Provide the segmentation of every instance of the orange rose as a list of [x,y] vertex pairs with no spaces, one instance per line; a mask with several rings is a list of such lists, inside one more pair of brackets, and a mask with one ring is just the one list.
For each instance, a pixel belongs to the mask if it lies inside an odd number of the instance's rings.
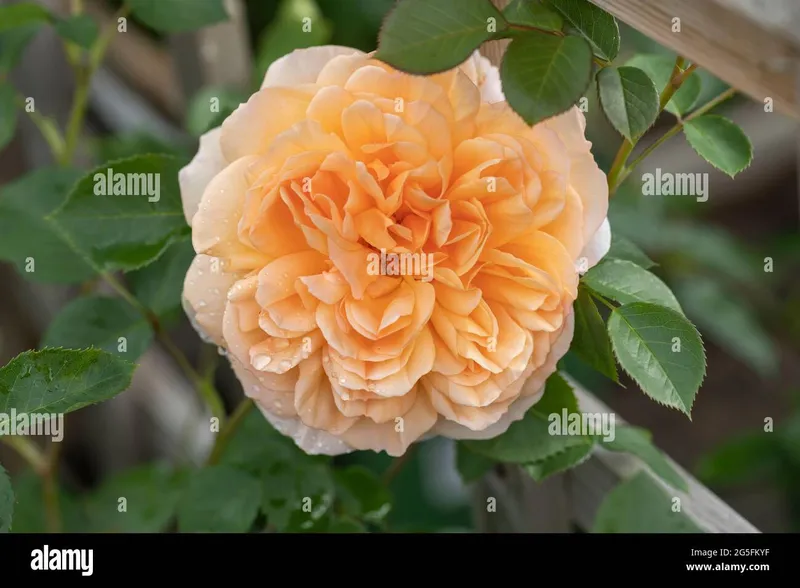
[[477,54],[460,67],[432,77],[408,76],[354,49],[329,46],[295,51],[271,65],[260,91],[201,139],[198,155],[180,174],[183,201],[197,255],[185,281],[184,305],[198,331],[225,350],[246,392],[274,426],[310,453],[337,454],[363,448],[399,456],[420,437],[439,434],[454,438],[487,438],[502,433],[541,397],[544,383],[570,345],[579,269],[593,266],[609,248],[607,179],[596,165],[584,138],[584,116],[576,109],[530,128],[504,103],[497,70]]

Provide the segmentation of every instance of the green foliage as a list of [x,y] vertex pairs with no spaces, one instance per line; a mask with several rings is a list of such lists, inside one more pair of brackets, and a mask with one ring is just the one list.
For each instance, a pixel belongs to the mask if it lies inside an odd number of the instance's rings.
[[21,26],[0,32],[0,77],[8,74],[16,65],[30,42],[39,30],[41,25],[35,22],[27,25]]
[[14,494],[11,482],[5,469],[0,464],[0,533],[7,533],[11,528],[14,509]]
[[611,241],[610,248],[604,259],[606,260],[615,259],[629,261],[638,265],[645,269],[650,269],[656,265],[637,245],[625,237],[615,232],[611,236]]
[[80,47],[86,49],[90,49],[98,37],[99,29],[97,23],[91,16],[84,14],[80,14],[56,21],[54,28],[58,35],[65,39],[74,43]]
[[44,336],[41,347],[60,347],[80,349],[92,347],[134,362],[145,352],[152,342],[154,333],[147,319],[129,304],[121,299],[95,295],[74,299],[55,317]]
[[776,376],[778,369],[778,354],[777,349],[749,306],[741,297],[723,287],[720,282],[703,275],[694,274],[678,281],[675,287],[688,315],[697,323],[707,337],[732,355],[745,363],[763,377]]
[[568,110],[582,95],[591,81],[592,58],[590,46],[581,38],[572,36],[558,37],[543,33],[531,32],[512,40],[501,66],[501,76],[504,93],[509,105],[530,125]]
[[615,129],[630,141],[636,140],[644,134],[656,120],[659,112],[659,95],[653,82],[643,70],[632,67],[608,68],[600,71],[597,78],[599,96],[604,112]]
[[677,409],[689,416],[699,387],[705,375],[706,364],[704,348],[699,334],[693,325],[681,314],[671,309],[649,303],[637,302],[619,307],[612,312],[607,325],[609,334],[618,362],[646,394],[658,402]]
[[127,278],[133,294],[144,305],[163,320],[170,322],[182,312],[181,305],[181,298],[185,277],[195,253],[190,240],[184,240],[171,245],[159,259],[146,267],[128,274]]
[[51,18],[50,14],[44,7],[37,3],[31,2],[21,2],[0,7],[0,32],[19,27],[32,24],[45,23],[49,22]]
[[591,443],[586,443],[567,448],[563,451],[537,462],[523,465],[523,469],[537,482],[541,482],[553,475],[569,470],[583,463],[591,457],[595,446]]
[[[466,60],[478,46],[506,28],[507,24],[503,16],[491,3],[484,0],[402,0],[385,19],[380,35],[377,58],[402,71],[418,74],[429,74],[451,69]],[[492,23],[497,27],[493,31]]]
[[369,470],[361,466],[352,466],[334,472],[334,476],[338,496],[341,501],[343,510],[346,514],[366,522],[378,524],[382,522],[391,509],[392,503],[392,497],[388,490],[377,476]]
[[260,491],[258,479],[247,473],[228,466],[221,465],[204,468],[192,475],[186,491],[178,502],[177,515],[180,532],[198,532],[241,533],[249,530],[257,516]]
[[224,6],[224,0],[203,0],[199,2],[195,0],[126,0],[132,13],[137,19],[154,30],[163,33],[174,33],[191,31],[228,20],[228,16]]
[[198,137],[210,130],[220,126],[225,119],[236,110],[240,104],[247,101],[247,96],[239,90],[221,87],[209,87],[203,89],[194,96],[189,106],[185,123],[186,129],[193,135]]
[[[104,271],[131,270],[145,266],[159,257],[171,243],[190,233],[184,217],[177,175],[183,163],[176,158],[164,155],[144,155],[109,163],[90,172],[77,183],[62,206],[48,217],[59,230],[64,239],[76,251],[87,257],[93,265]],[[153,195],[143,188],[145,179],[152,189]]]
[[14,89],[10,84],[0,81],[0,151],[13,139],[16,130],[17,118],[16,105],[15,103],[16,97]]
[[112,532],[131,533],[155,533],[165,531],[175,515],[179,499],[187,481],[187,473],[183,471],[176,471],[164,464],[155,463],[141,466],[120,473],[104,481],[102,485],[89,496],[85,504],[89,527],[92,532],[108,533]]
[[589,291],[585,286],[581,285],[578,292],[578,298],[574,304],[575,320],[574,334],[570,349],[584,362],[612,380],[618,383],[618,375],[605,323],[599,312]]
[[662,305],[682,313],[679,303],[667,286],[656,276],[633,262],[615,259],[610,259],[602,262],[588,271],[582,278],[583,283],[597,293],[615,300],[621,304],[627,304],[635,302],[649,302]]
[[688,142],[697,153],[713,166],[732,177],[739,173],[750,165],[753,155],[753,149],[748,137],[739,126],[724,117],[707,114],[685,122],[683,130]]
[[537,0],[514,0],[503,10],[503,14],[508,22],[514,24],[532,27],[544,30],[559,31],[563,28],[564,22],[559,13],[545,6]]
[[590,43],[594,55],[607,62],[613,61],[619,52],[620,46],[619,26],[615,18],[587,0],[548,0],[548,4],[560,12],[572,30],[583,36]]
[[44,349],[40,351],[27,351],[19,355],[0,370],[0,412],[7,413],[12,409],[30,414],[45,413],[67,413],[112,398],[129,386],[135,365],[101,350]]
[[[636,55],[625,64],[643,70],[654,82],[659,94],[661,93],[670,81],[676,60],[673,56],[641,53]],[[700,76],[696,73],[692,73],[683,82],[680,88],[673,96],[664,109],[677,116],[685,115],[691,110],[700,95],[702,84]]]
[[466,449],[497,461],[522,464],[542,461],[573,447],[593,444],[593,439],[583,435],[570,435],[563,431],[556,433],[551,432],[554,419],[561,420],[564,413],[570,414],[578,411],[577,402],[570,386],[557,373],[548,379],[544,395],[525,415],[523,419],[513,423],[504,434],[492,439],[476,441],[463,441]]
[[673,499],[669,496],[644,472],[640,472],[630,479],[623,482],[608,494],[598,510],[592,532],[597,533],[700,533],[705,532],[682,512],[674,507]]
[[[12,479],[16,501],[13,520],[12,533],[45,533],[49,530],[46,521],[46,514],[43,506],[44,490],[41,477],[32,470],[25,470]],[[87,528],[87,520],[81,501],[72,493],[59,486],[55,489],[64,532],[70,533],[85,532]]]
[[496,465],[496,461],[481,454],[470,451],[462,441],[456,444],[456,467],[464,483],[468,484],[478,480],[486,474]]
[[43,168],[0,188],[0,258],[14,263],[22,274],[32,280],[46,282],[71,283],[83,281],[93,276],[95,272],[79,255],[70,248],[67,242],[45,218],[62,204],[71,187],[80,176],[80,171],[69,169]]
[[270,65],[279,58],[297,49],[328,44],[331,38],[332,30],[331,24],[324,18],[318,4],[313,0],[281,0],[277,15],[270,25],[262,33],[257,44],[256,59],[256,81],[259,86]]
[[665,457],[651,442],[651,432],[641,428],[628,426],[616,426],[614,430],[614,439],[609,441],[604,440],[600,441],[604,447],[609,450],[630,453],[638,457],[648,465],[653,472],[669,485],[684,492],[688,492],[688,485],[681,475],[676,471]]

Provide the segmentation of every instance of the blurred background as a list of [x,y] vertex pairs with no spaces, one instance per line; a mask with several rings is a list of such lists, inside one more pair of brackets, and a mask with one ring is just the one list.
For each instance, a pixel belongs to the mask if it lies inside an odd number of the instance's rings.
[[[578,359],[568,356],[564,363],[573,376],[631,423],[651,429],[655,443],[762,531],[800,532],[800,256],[797,123],[747,98],[737,97],[716,110],[738,123],[750,135],[755,154],[752,166],[732,180],[700,160],[680,134],[655,151],[613,199],[610,215],[612,230],[633,240],[659,265],[652,270],[668,283],[705,338],[709,373],[694,406],[692,421],[644,396],[630,380],[621,388],[586,369]],[[78,161],[85,168],[138,153],[165,152],[190,160],[200,135],[217,125],[258,87],[273,60],[296,48],[334,43],[373,51],[381,21],[395,0],[230,0],[231,21],[194,33],[161,37],[130,18],[127,33],[117,35],[91,89],[89,114]],[[73,493],[92,488],[112,473],[153,459],[199,460],[211,443],[207,420],[189,384],[157,344],[143,356],[131,390],[109,402],[69,416],[61,466],[65,481]],[[474,529],[469,494],[455,470],[453,445],[440,439],[424,443],[391,484],[396,504],[389,518],[392,530],[451,531]],[[0,250],[0,355],[2,365],[24,349],[36,348],[53,317],[80,289],[36,282],[36,275],[23,273],[19,260]],[[31,42],[10,78],[23,95],[35,97],[37,110],[65,122],[71,103],[73,81],[58,37],[46,28]],[[32,170],[52,164],[47,147],[29,118],[21,116],[14,141],[0,154],[0,228],[4,219],[3,199],[21,188],[13,182]],[[690,196],[641,196],[642,174],[657,169],[681,173],[709,173],[710,187],[707,203]],[[587,134],[600,167],[608,169],[621,139],[605,120],[592,86],[588,91]],[[199,341],[181,313],[174,314],[173,335],[192,360],[217,354]],[[621,62],[642,51],[675,59],[669,51],[623,25]],[[230,407],[238,402],[242,391],[223,362],[219,362],[218,383]],[[84,0],[85,9],[103,24],[112,20],[118,1]],[[698,106],[727,88],[725,84],[701,71],[702,91]],[[357,455],[344,458],[383,472],[392,460],[384,455]],[[14,530],[36,528],[35,501],[25,515],[23,491]],[[15,475],[26,475],[13,455],[0,446],[0,456]],[[673,115],[664,114],[649,135],[656,137],[675,123]],[[45,0],[51,10],[69,12],[69,0]],[[190,263],[190,246],[177,244],[174,255]],[[0,54],[14,50],[14,40],[0,34]],[[210,112],[209,103],[219,98],[219,112]],[[305,17],[311,17],[311,31],[302,32]],[[775,425],[765,432],[767,418]]]

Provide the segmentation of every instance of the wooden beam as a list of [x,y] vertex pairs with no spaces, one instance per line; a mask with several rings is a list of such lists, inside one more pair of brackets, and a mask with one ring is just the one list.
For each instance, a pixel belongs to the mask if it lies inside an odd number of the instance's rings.
[[[797,93],[797,80],[800,73],[800,13],[795,0],[771,0],[767,2],[756,0],[590,0],[595,4],[649,37],[701,66],[727,83],[760,102],[772,97],[777,111],[800,120],[800,100]],[[673,32],[676,17],[679,21],[681,32]]]

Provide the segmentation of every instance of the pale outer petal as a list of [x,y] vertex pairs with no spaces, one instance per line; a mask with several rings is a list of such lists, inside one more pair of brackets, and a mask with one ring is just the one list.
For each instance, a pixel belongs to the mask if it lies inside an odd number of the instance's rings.
[[558,361],[566,354],[572,341],[574,328],[574,317],[571,311],[565,319],[565,324],[561,333],[554,343],[544,364],[532,372],[524,385],[523,390],[536,389],[535,393],[519,398],[511,404],[508,411],[499,421],[480,431],[475,431],[451,421],[442,418],[432,430],[432,435],[439,435],[455,439],[466,439],[481,440],[493,438],[504,433],[512,423],[522,419],[527,411],[540,400],[543,394],[546,379],[555,372]]
[[469,59],[462,64],[460,68],[479,89],[481,93],[481,100],[484,102],[492,103],[505,102],[505,97],[502,91],[502,87],[499,69],[490,62],[487,58],[483,56],[476,50]]
[[228,164],[220,148],[221,127],[217,127],[201,136],[198,151],[190,163],[179,171],[179,182],[184,212],[187,222],[191,226],[192,220],[198,208],[205,189],[214,177],[225,168]]
[[327,455],[332,456],[350,453],[354,450],[337,437],[321,430],[312,429],[305,425],[298,418],[280,418],[269,412],[256,401],[256,405],[270,424],[280,433],[291,438],[299,448],[308,454],[315,455]]
[[235,274],[222,272],[222,263],[213,263],[216,258],[203,254],[195,256],[185,278],[182,298],[183,306],[187,316],[195,329],[206,342],[213,343],[220,346],[224,345],[222,334],[222,322],[227,300],[227,293],[239,277]]
[[585,269],[589,269],[595,266],[608,252],[610,248],[611,236],[610,224],[607,218],[587,244],[581,253],[581,257],[586,259]]
[[287,87],[316,82],[319,73],[330,60],[340,55],[351,55],[356,54],[365,55],[361,50],[340,46],[328,45],[299,49],[295,50],[272,63],[268,69],[260,88],[283,86]]

